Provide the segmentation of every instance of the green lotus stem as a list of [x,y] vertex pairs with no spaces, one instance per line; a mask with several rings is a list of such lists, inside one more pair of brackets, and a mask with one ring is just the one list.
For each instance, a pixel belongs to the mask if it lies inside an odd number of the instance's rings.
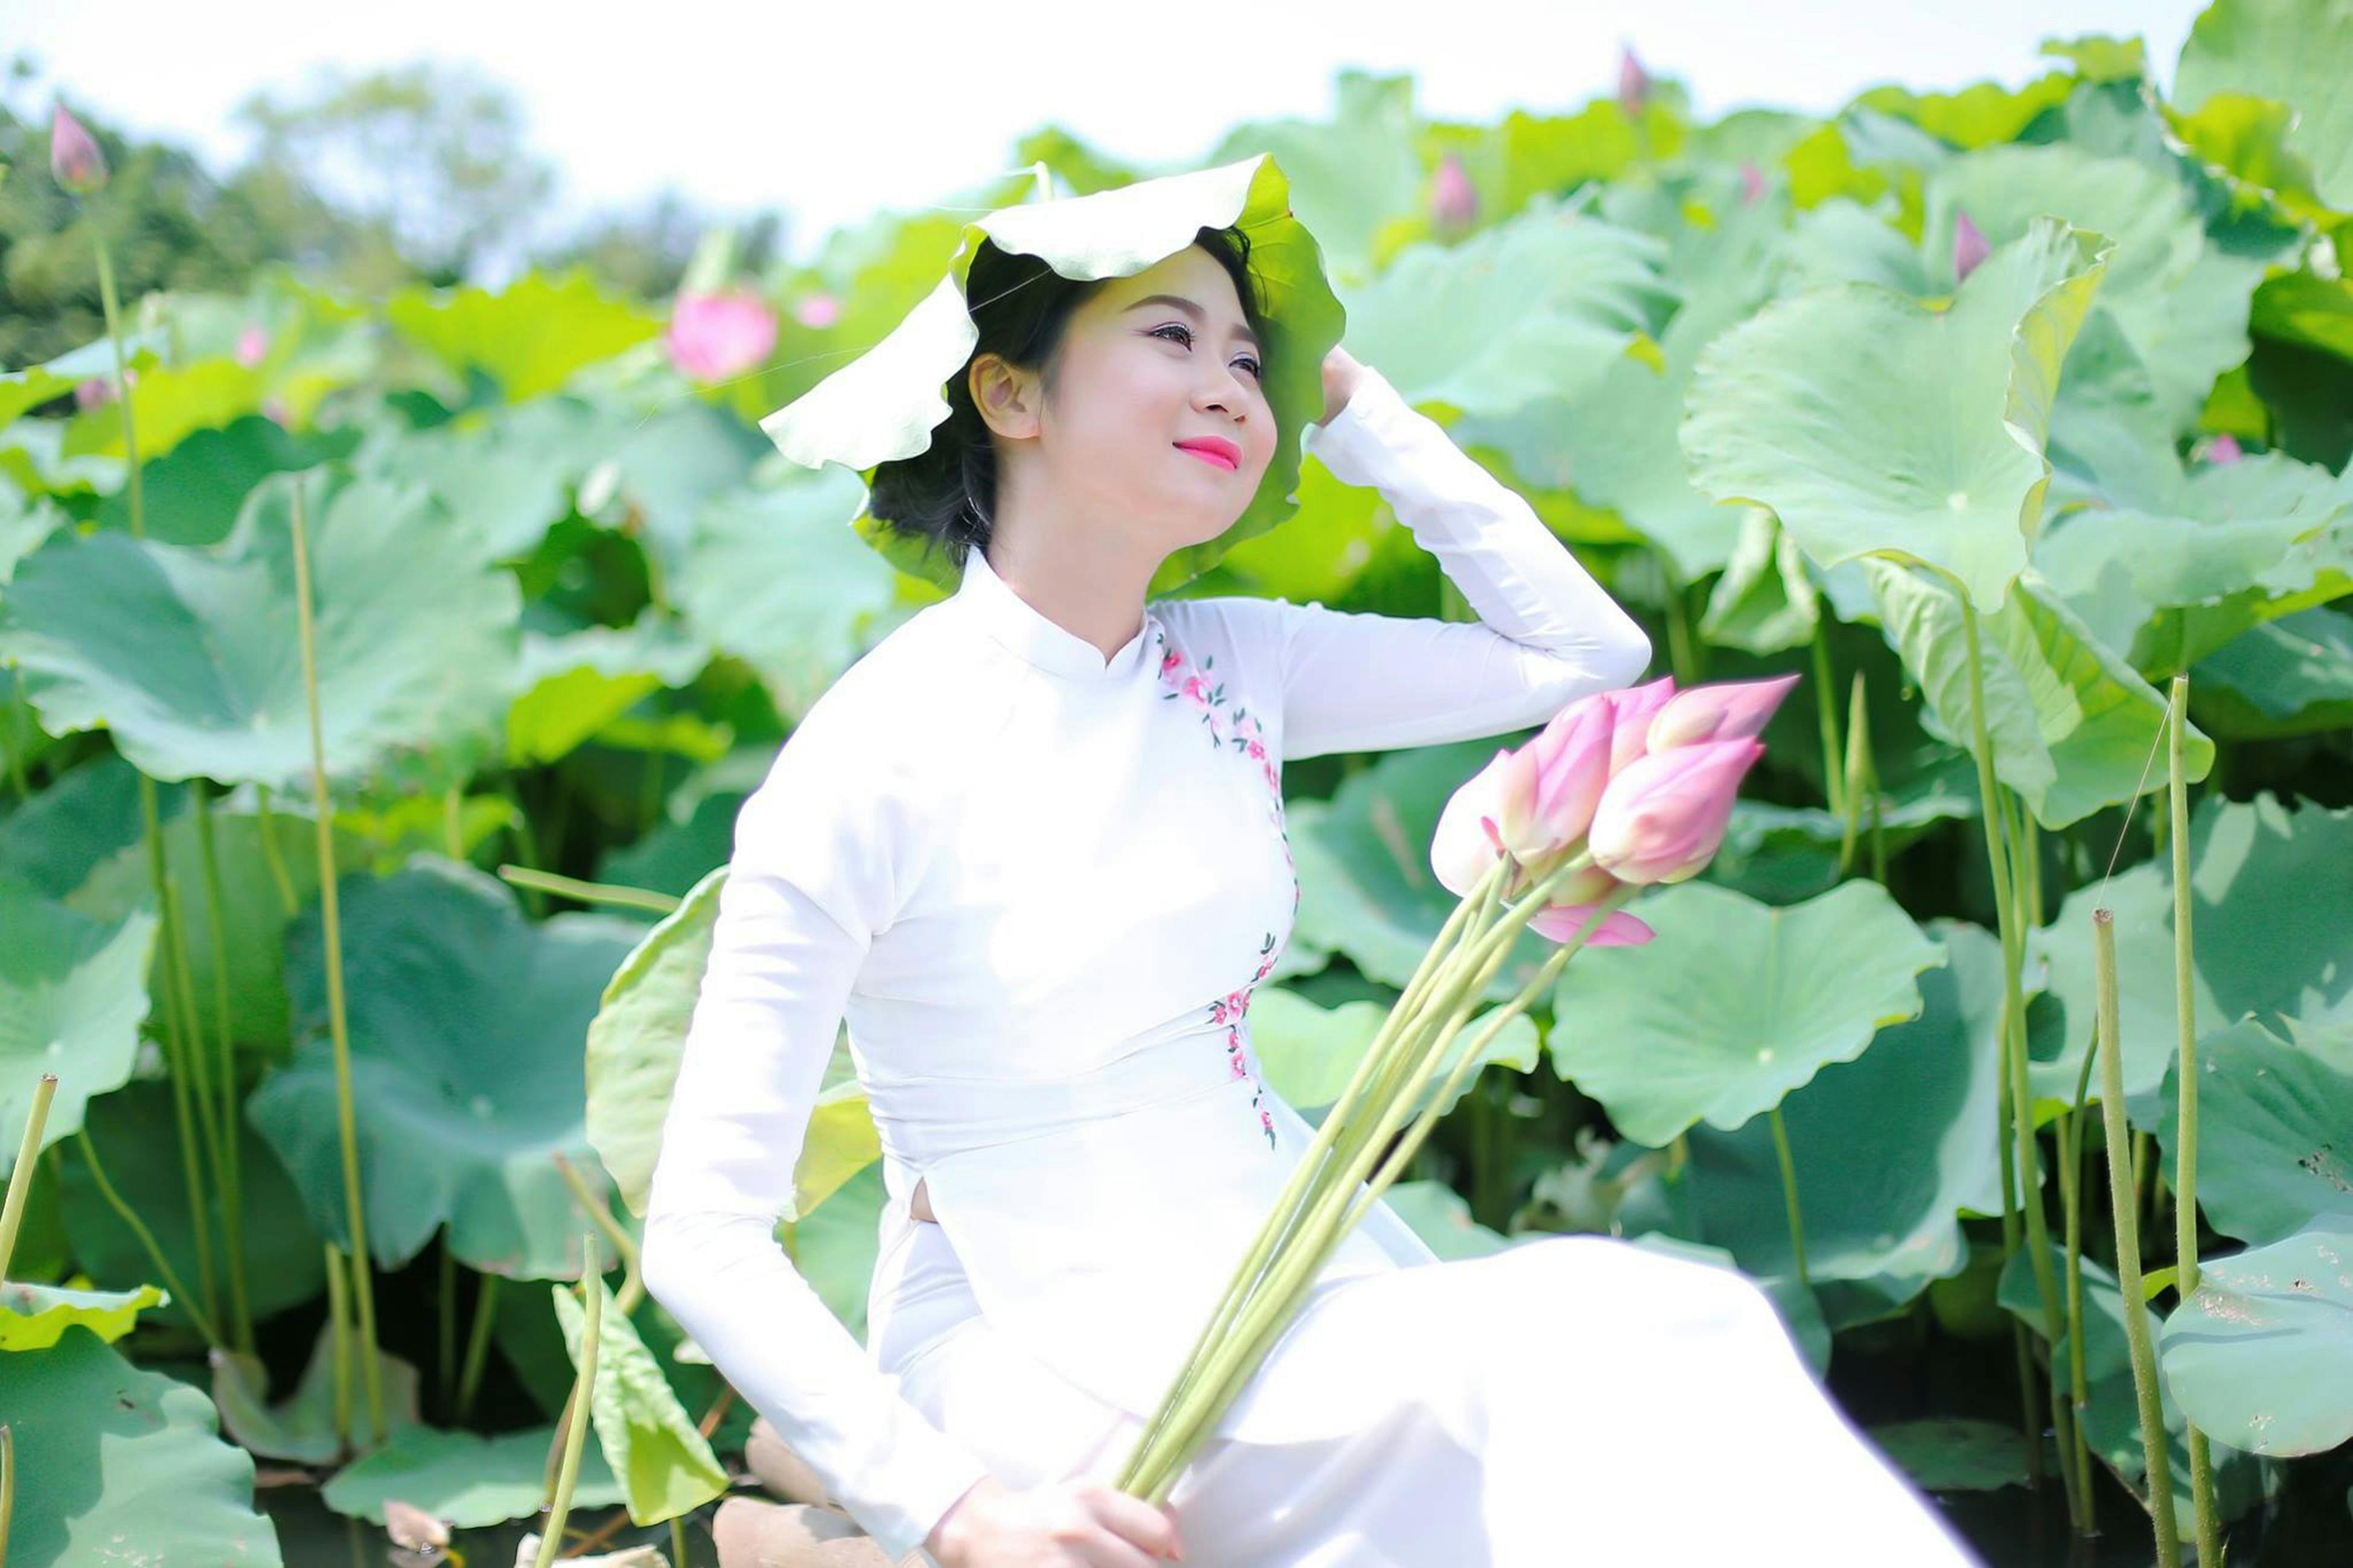
[[443,814],[444,851],[450,859],[462,862],[468,858],[462,827],[463,784],[453,784],[445,794]]
[[291,526],[301,655],[311,744],[313,800],[329,1017],[336,1075],[338,1126],[351,1240],[352,1276],[374,1445],[383,1443],[386,1432],[372,1282],[372,1259],[366,1236],[353,1104],[350,1042],[343,982],[336,868],[332,837],[333,811],[324,758],[308,550],[304,485],[298,480],[292,487]]
[[602,1270],[597,1265],[596,1232],[583,1233],[586,1264],[582,1279],[585,1316],[579,1367],[563,1435],[562,1462],[548,1505],[549,1519],[535,1558],[535,1568],[548,1568],[558,1554],[576,1479],[589,1418],[590,1396],[597,1367],[603,1292],[599,1286]]
[[[543,858],[514,775],[511,772],[504,779],[502,788],[513,808],[511,825],[522,868],[537,872]],[[524,893],[526,906],[534,918],[544,918],[547,911],[545,893],[533,883],[518,882]],[[501,874],[505,877],[507,871],[502,867]]]
[[2061,1176],[2066,1253],[2065,1285],[2073,1426],[2072,1455],[2084,1504],[2086,1533],[2096,1534],[2096,1500],[2091,1455],[2084,1424],[2088,1406],[2088,1384],[2084,1343],[2084,1317],[2082,1279],[2082,1130],[2094,1052],[2087,1049],[2080,1068],[2074,1100],[2061,1126]]
[[614,1218],[607,1205],[589,1186],[575,1166],[560,1152],[550,1156],[575,1199],[612,1244],[624,1270],[624,1283],[616,1293],[617,1303],[625,1315],[633,1310],[643,1290],[638,1276],[637,1246],[625,1228]]
[[157,1242],[152,1231],[122,1198],[107,1177],[85,1129],[78,1129],[75,1135],[86,1163],[103,1200],[135,1235],[174,1300],[181,1304],[209,1348],[226,1348],[216,1328],[200,1302],[187,1292]]
[[1810,642],[1812,678],[1822,756],[1824,791],[1828,808],[1833,815],[1849,816],[1841,763],[1842,749],[1840,739],[1833,690],[1833,674],[1826,641],[1826,621],[1818,617],[1815,633]]
[[[2198,1212],[2196,1201],[2199,1089],[2193,987],[2195,974],[2186,768],[2186,713],[2189,692],[2189,675],[2177,672],[2170,684],[2168,730],[2169,769],[2168,795],[2174,907],[2175,970],[2179,1056],[2177,1079],[2179,1129],[2176,1153],[2176,1285],[2179,1300],[2186,1300],[2199,1285]],[[2195,1534],[2200,1568],[2219,1568],[2221,1559],[2221,1524],[2210,1447],[2206,1435],[2192,1422],[2184,1422],[2191,1472]]]
[[1350,1126],[1349,1114],[1387,1074],[1385,1057],[1394,1038],[1416,1011],[1444,959],[1456,947],[1458,935],[1489,908],[1510,873],[1510,863],[1499,858],[1451,914],[1403,993],[1358,1062],[1338,1100],[1325,1113],[1316,1136],[1294,1167],[1270,1215],[1184,1362],[1184,1371],[1139,1438],[1136,1454],[1155,1441],[1207,1356],[1248,1294],[1257,1288],[1261,1268],[1288,1237],[1304,1195],[1321,1176]]
[[537,894],[553,894],[589,904],[644,910],[661,914],[672,912],[682,900],[667,893],[628,886],[591,882],[513,863],[504,863],[497,868],[497,875],[510,884]]
[[2117,979],[2112,911],[2103,906],[2093,910],[2099,1064],[2103,1119],[2110,1172],[2111,1205],[2116,1234],[2116,1268],[2137,1396],[2148,1490],[2147,1506],[2155,1525],[2158,1568],[2179,1568],[2179,1544],[2156,1362],[2145,1307],[2137,1209],[2130,1175],[2129,1139],[2118,1032]]
[[299,911],[299,903],[288,871],[276,840],[276,817],[270,807],[270,791],[265,786],[257,786],[257,823],[263,858],[279,893],[285,914],[290,918]]
[[353,1397],[351,1309],[343,1252],[331,1239],[323,1243],[325,1274],[329,1296],[329,1319],[332,1344],[334,1429],[346,1455],[353,1449]]
[[15,1481],[15,1467],[12,1429],[8,1424],[0,1423],[0,1568],[5,1568],[8,1540],[13,1521]]
[[[2013,1140],[2010,1133],[2010,1093],[2007,1072],[1997,1071],[1996,1139],[2001,1206],[2000,1215],[2005,1268],[2021,1243]],[[2031,1487],[2039,1492],[2043,1479],[2041,1426],[2036,1399],[2036,1367],[2025,1323],[2013,1314],[2010,1322],[2016,1375],[2021,1399],[2021,1435],[2025,1447]]]
[[671,1558],[674,1568],[690,1568],[691,1561],[683,1528],[683,1515],[673,1515],[669,1521],[671,1545]]
[[1801,1287],[1810,1291],[1810,1282],[1795,1167],[1780,1105],[1777,1104],[1767,1112],[1781,1182],[1797,1277]]
[[242,1205],[239,1090],[235,1058],[233,1008],[227,965],[228,932],[220,878],[209,792],[199,780],[191,784],[206,897],[206,915],[212,935],[213,978],[218,1023],[220,1144],[224,1152],[221,1175],[222,1217],[233,1334],[239,1351],[257,1355],[246,1270]]
[[6,1186],[5,1200],[0,1200],[0,1283],[5,1283],[42,1145],[47,1116],[59,1080],[56,1074],[45,1072],[37,1079],[26,1127]]
[[[1623,886],[1605,898],[1573,940],[1560,945],[1514,998],[1494,1013],[1472,1045],[1459,1054],[1445,1084],[1416,1118],[1412,1127],[1361,1194],[1356,1190],[1371,1159],[1386,1142],[1405,1105],[1418,1101],[1419,1089],[1509,951],[1508,939],[1498,943],[1467,982],[1458,979],[1451,990],[1461,1000],[1425,1053],[1426,1066],[1407,1095],[1386,1108],[1381,1128],[1349,1173],[1314,1194],[1312,1218],[1300,1244],[1280,1258],[1268,1288],[1252,1300],[1234,1343],[1221,1346],[1206,1390],[1191,1395],[1171,1426],[1164,1449],[1146,1461],[1132,1483],[1145,1485],[1146,1501],[1163,1503],[1186,1466],[1259,1366],[1341,1239],[1402,1171],[1497,1033],[1537,995],[1614,910],[1641,889]],[[1542,907],[1551,879],[1504,919],[1514,932]]]
[[456,1373],[456,1262],[448,1244],[448,1232],[443,1229],[437,1267],[437,1371],[438,1391],[442,1409],[447,1410],[453,1402]]
[[497,1313],[497,1304],[501,1279],[498,1275],[478,1273],[479,1288],[465,1356],[459,1380],[454,1421],[462,1426],[469,1420],[487,1362],[487,1354]]
[[[2004,828],[2005,797],[1995,775],[1993,749],[1986,721],[1982,646],[1978,613],[1966,586],[1954,581],[1965,629],[1970,695],[1972,746],[1980,796],[1982,819],[2004,960],[2004,984],[2000,1038],[2009,1085],[2010,1124],[2014,1141],[2018,1205],[2042,1310],[2044,1339],[2055,1345],[2063,1321],[2060,1290],[2051,1265],[2047,1225],[2043,1212],[2025,1037],[2022,984],[2024,935]],[[2072,1469],[2062,1466],[2071,1522],[2080,1528],[2084,1515]],[[2055,1377],[2052,1380],[2051,1403],[2063,1436],[2069,1426]],[[2040,1436],[2031,1444],[2039,1466]]]
[[1671,670],[1679,689],[1698,682],[1699,664],[1682,583],[1662,553],[1655,552],[1664,587],[1662,597],[1664,622],[1668,636]]

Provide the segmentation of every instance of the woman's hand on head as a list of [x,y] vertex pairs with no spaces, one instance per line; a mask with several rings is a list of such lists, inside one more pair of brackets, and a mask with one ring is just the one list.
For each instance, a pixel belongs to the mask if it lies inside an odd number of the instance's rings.
[[1326,426],[1345,406],[1355,390],[1362,364],[1336,343],[1327,353],[1323,363],[1322,373],[1325,405],[1324,415],[1316,423]]
[[945,1568],[1149,1568],[1161,1562],[1183,1560],[1173,1510],[1153,1505],[1110,1486],[1086,1480],[1058,1482],[1023,1490],[1010,1489],[992,1478],[983,1478],[953,1504],[922,1544]]

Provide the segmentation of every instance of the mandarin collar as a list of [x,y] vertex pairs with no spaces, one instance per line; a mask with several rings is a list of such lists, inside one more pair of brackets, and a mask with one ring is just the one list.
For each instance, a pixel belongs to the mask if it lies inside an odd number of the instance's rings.
[[983,550],[974,544],[965,551],[960,584],[953,598],[978,619],[990,635],[1019,658],[1051,673],[1077,680],[1108,682],[1130,676],[1144,663],[1157,624],[1148,606],[1140,631],[1107,660],[1093,644],[1044,615],[1018,594],[987,563]]

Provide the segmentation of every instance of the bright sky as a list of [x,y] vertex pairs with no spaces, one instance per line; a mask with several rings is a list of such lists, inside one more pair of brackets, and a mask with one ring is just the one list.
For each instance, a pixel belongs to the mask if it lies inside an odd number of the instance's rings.
[[641,198],[670,184],[721,211],[786,210],[792,258],[807,260],[827,232],[875,212],[940,202],[1010,165],[1018,136],[1051,122],[1115,156],[1157,169],[1198,162],[1226,130],[1246,119],[1325,115],[1341,67],[1415,72],[1422,113],[1490,122],[1514,108],[1557,112],[1614,88],[1621,43],[1658,75],[1682,79],[1704,116],[1753,104],[1824,112],[1876,82],[1944,90],[1989,78],[2015,87],[2046,68],[2038,42],[2094,33],[2144,37],[2160,83],[2168,83],[2200,0],[1392,0],[1155,8],[1160,23],[1096,0],[1018,0],[997,6],[919,0],[626,3],[608,14],[577,0],[408,0],[396,7],[291,0],[132,1],[5,0],[11,17],[0,47],[31,55],[43,75],[7,95],[15,109],[45,116],[55,94],[141,132],[175,138],[222,167],[245,151],[229,112],[251,90],[297,93],[311,63],[362,68],[426,58],[473,64],[512,86],[527,107],[533,144],[559,167],[566,213]]

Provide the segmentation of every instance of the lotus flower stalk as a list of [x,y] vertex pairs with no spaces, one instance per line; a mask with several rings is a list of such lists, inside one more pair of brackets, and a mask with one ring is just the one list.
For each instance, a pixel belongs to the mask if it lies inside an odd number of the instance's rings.
[[[2188,673],[2177,673],[2170,683],[2168,723],[2169,771],[2168,807],[2174,901],[2174,947],[2179,1060],[2177,1069],[2178,1116],[2175,1185],[2177,1209],[2176,1254],[2178,1300],[2185,1300],[2198,1288],[2200,1276],[2197,1203],[2199,1085],[2193,988],[2195,973],[2186,770]],[[2200,1568],[2218,1568],[2221,1561],[2221,1523],[2209,1441],[2195,1423],[2185,1423],[2191,1473],[2195,1533]]]

